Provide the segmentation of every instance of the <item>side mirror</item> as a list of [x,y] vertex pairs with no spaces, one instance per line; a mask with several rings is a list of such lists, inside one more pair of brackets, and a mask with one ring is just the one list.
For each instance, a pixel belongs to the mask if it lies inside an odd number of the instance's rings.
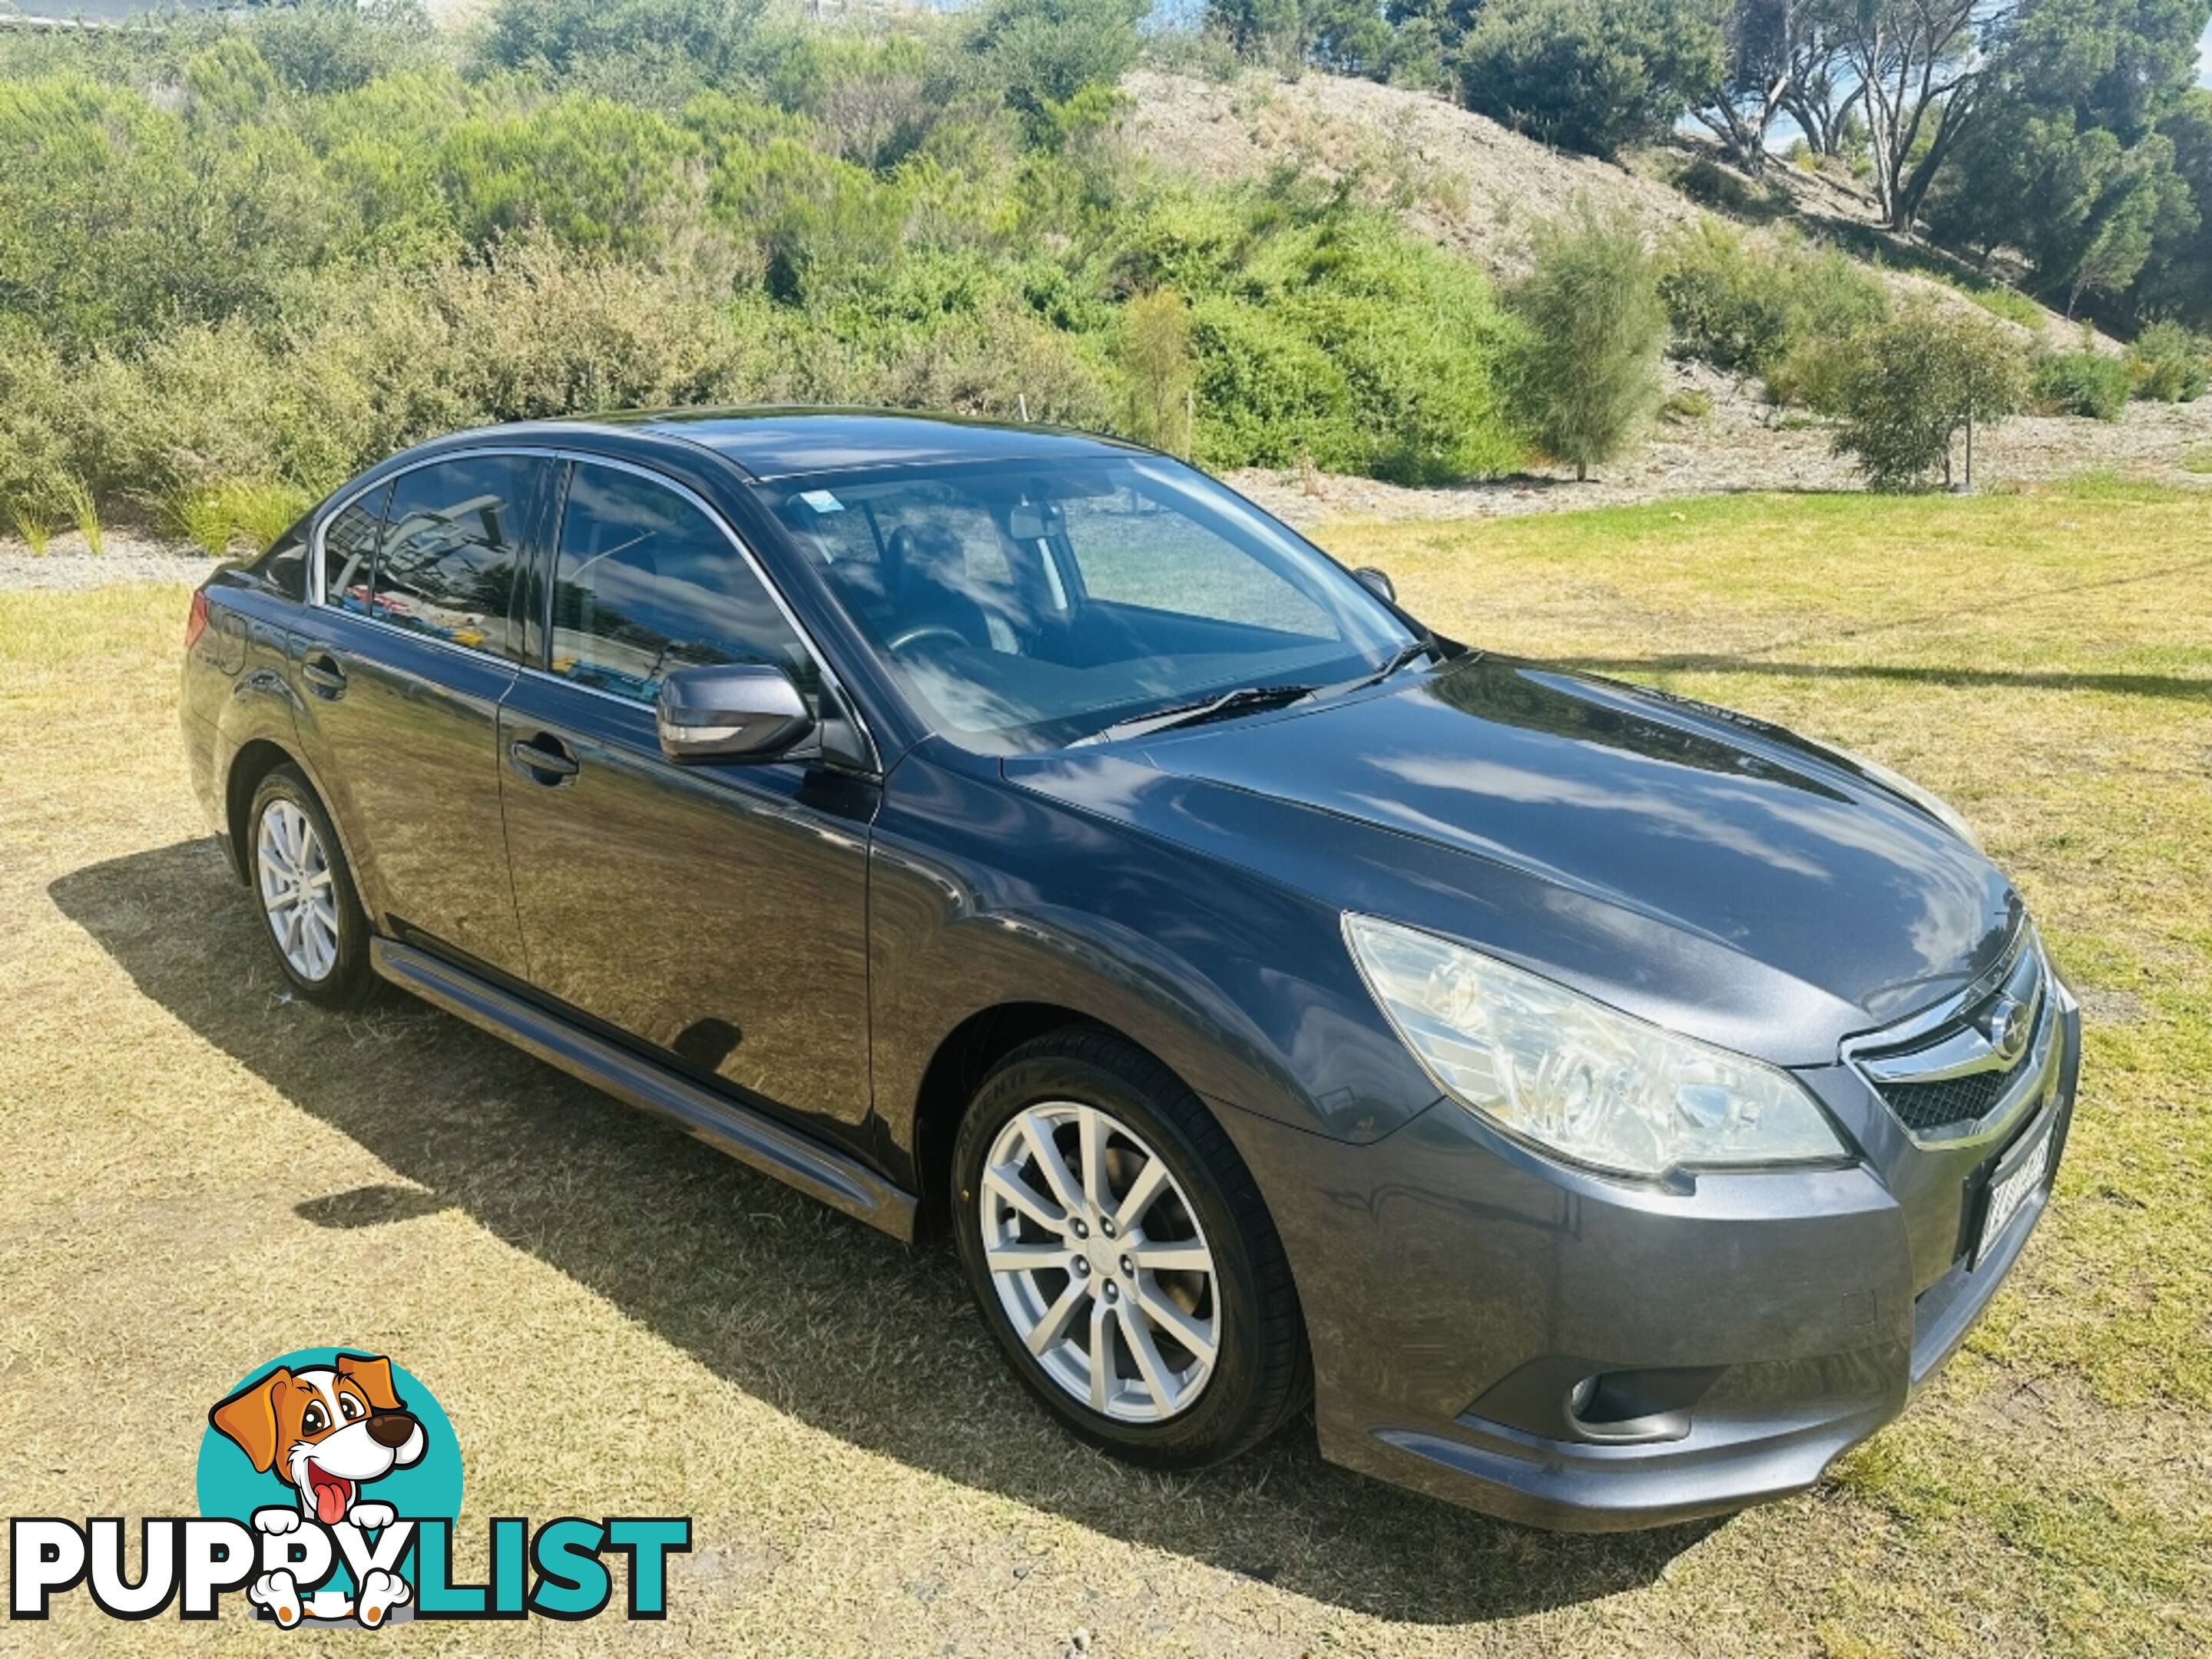
[[1376,567],[1362,567],[1351,573],[1360,583],[1384,602],[1394,605],[1397,602],[1395,586],[1388,574]]
[[772,758],[788,750],[813,729],[814,721],[797,687],[782,667],[769,665],[730,664],[684,669],[671,673],[661,682],[656,702],[658,735],[665,755],[677,762],[730,762]]

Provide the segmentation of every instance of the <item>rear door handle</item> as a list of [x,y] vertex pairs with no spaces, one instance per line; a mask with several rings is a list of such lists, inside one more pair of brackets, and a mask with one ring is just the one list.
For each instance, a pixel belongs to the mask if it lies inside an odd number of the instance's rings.
[[532,781],[554,787],[574,778],[580,770],[580,762],[560,739],[550,733],[541,732],[530,738],[514,740],[509,746],[509,759],[518,771]]
[[319,653],[305,659],[301,665],[300,676],[311,687],[325,697],[333,700],[343,695],[347,683],[345,672],[336,659],[326,653]]

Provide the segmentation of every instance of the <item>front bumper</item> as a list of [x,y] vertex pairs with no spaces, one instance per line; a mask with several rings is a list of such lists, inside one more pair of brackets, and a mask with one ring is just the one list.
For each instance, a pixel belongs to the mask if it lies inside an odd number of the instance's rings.
[[[1956,1346],[2014,1263],[2047,1200],[2047,1180],[1978,1266],[1970,1262],[1971,1224],[1989,1170],[2027,1135],[2052,1133],[2054,1171],[2070,1116],[2079,1064],[2079,1014],[2069,1000],[2060,1010],[2062,1052],[2050,1092],[2001,1141],[1944,1164],[1704,1175],[1668,1188],[1608,1182],[1543,1159],[1442,1102],[1392,1135],[1363,1147],[1328,1141],[1237,1111],[1222,1115],[1261,1184],[1290,1252],[1314,1356],[1320,1445],[1330,1461],[1481,1510],[1530,1524],[1577,1531],[1665,1525],[1728,1511],[1809,1487],[1838,1455],[1893,1417]],[[1602,1373],[1638,1403],[1628,1421],[1585,1422],[1568,1403],[1577,1381]],[[1869,1094],[1837,1111],[1845,1121],[1880,1105]]]

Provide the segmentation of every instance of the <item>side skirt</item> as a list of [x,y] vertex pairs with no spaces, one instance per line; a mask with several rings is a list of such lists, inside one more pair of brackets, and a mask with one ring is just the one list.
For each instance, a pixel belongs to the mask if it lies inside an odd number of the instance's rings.
[[667,1119],[719,1150],[906,1243],[914,1238],[918,1200],[847,1155],[732,1100],[726,1099],[413,946],[380,937],[371,941],[372,965],[380,976],[641,1109]]

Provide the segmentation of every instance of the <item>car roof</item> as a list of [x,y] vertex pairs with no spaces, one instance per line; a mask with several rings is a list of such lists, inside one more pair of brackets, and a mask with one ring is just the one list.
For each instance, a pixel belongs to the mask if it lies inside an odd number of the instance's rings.
[[1108,438],[1046,425],[1004,423],[957,416],[857,409],[793,407],[652,410],[586,418],[569,424],[659,434],[708,448],[759,482],[815,473],[969,461],[1060,460],[1133,453],[1136,447]]

